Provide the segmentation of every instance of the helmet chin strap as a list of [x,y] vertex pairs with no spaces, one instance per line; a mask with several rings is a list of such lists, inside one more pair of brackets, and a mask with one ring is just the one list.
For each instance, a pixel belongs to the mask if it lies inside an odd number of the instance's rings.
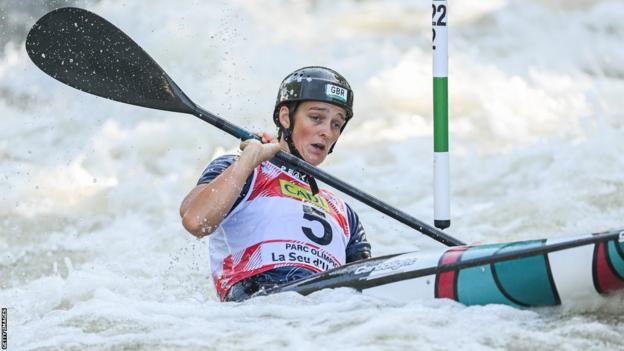
[[[298,104],[293,104],[293,106],[289,107],[289,118],[290,124],[288,128],[281,127],[282,135],[288,146],[290,153],[295,156],[305,161],[305,160],[294,144],[293,138],[292,138],[294,127],[294,115]],[[313,195],[318,194],[319,190],[318,186],[314,178],[308,174],[304,173],[306,180],[310,187]]]

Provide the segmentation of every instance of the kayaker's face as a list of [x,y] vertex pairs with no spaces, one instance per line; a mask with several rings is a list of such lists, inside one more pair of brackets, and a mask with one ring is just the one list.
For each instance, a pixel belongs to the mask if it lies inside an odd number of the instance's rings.
[[[304,160],[312,165],[316,166],[322,163],[328,154],[332,146],[338,140],[343,126],[346,122],[346,113],[344,109],[335,105],[328,103],[316,101],[306,101],[298,105],[295,115],[295,124],[293,134],[294,145],[301,154]],[[288,109],[283,107],[280,111],[280,120],[285,127],[289,127]],[[285,144],[284,140],[280,141]]]

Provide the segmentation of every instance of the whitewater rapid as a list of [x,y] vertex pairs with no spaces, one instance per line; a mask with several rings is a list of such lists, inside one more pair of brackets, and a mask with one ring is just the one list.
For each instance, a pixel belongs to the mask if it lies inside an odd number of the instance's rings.
[[[24,49],[24,32],[46,11],[33,0],[27,11],[17,2],[0,5],[0,18],[4,22],[0,52],[0,305],[9,309],[9,349],[258,350],[339,348],[349,350],[620,350],[624,348],[624,297],[616,296],[592,304],[525,310],[496,305],[468,307],[446,300],[402,304],[341,289],[320,292],[307,297],[290,294],[262,297],[242,303],[219,303],[210,278],[207,240],[197,240],[182,229],[177,208],[208,162],[216,156],[236,150],[238,143],[232,137],[192,116],[133,107],[82,93],[51,79],[30,62]],[[493,0],[485,1],[449,1],[449,80],[452,224],[448,232],[467,243],[494,242],[574,235],[624,226],[624,22],[624,2],[615,0]],[[195,102],[208,110],[250,130],[273,130],[271,115],[279,82],[288,72],[305,65],[326,65],[346,75],[355,91],[355,116],[322,169],[430,224],[433,216],[433,166],[430,2],[401,0],[387,1],[131,1],[77,2],[114,23],[142,46]],[[349,201],[364,223],[375,256],[441,247],[438,243],[355,201]]]

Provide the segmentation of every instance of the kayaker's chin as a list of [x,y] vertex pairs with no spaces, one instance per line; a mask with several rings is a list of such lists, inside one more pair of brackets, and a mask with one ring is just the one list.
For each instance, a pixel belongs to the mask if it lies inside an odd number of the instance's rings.
[[302,153],[304,160],[314,166],[318,166],[326,159],[327,155],[326,150],[319,147],[315,145],[307,145]]

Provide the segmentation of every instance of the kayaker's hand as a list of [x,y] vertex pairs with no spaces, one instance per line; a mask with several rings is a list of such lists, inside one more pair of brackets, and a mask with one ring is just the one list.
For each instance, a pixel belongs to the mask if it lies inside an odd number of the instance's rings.
[[250,139],[243,141],[240,145],[240,149],[242,150],[241,159],[245,159],[250,161],[254,167],[258,165],[262,162],[273,158],[275,154],[281,150],[281,148],[276,138],[272,135],[268,133],[260,133],[258,134],[262,139],[263,143],[254,139]]
[[273,134],[266,132],[256,132],[254,134],[260,137],[262,141],[263,144],[272,143],[276,143],[278,142],[277,138]]

